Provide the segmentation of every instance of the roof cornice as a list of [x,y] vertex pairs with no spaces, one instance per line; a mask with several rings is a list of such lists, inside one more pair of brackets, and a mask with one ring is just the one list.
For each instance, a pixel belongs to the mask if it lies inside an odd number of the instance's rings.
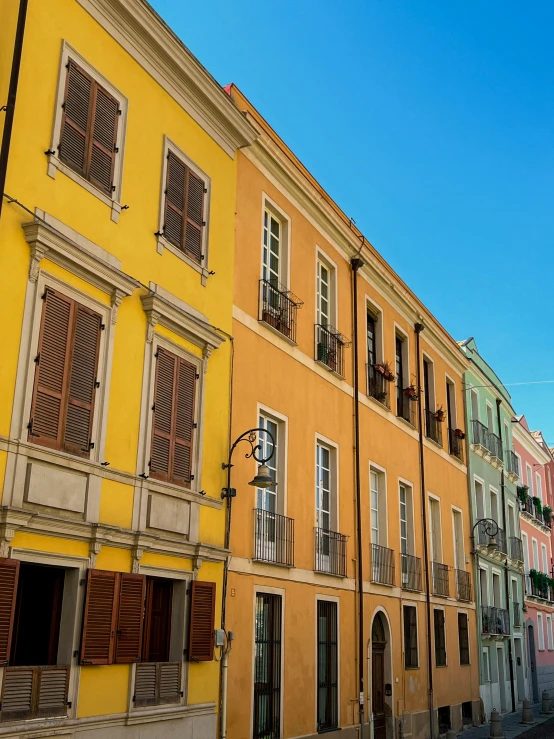
[[544,465],[551,461],[551,457],[549,455],[523,426],[520,422],[514,421],[512,425],[512,432],[515,438],[526,450],[532,457]]
[[232,159],[237,149],[252,144],[256,137],[256,131],[239,111],[221,87],[145,0],[76,0],[76,1],[147,71],[225,151]]

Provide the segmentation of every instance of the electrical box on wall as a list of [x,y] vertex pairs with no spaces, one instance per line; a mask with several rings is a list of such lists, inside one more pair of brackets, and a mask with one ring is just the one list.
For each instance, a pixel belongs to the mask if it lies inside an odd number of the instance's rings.
[[225,633],[223,629],[216,629],[214,633],[214,646],[217,647],[223,647],[225,642]]

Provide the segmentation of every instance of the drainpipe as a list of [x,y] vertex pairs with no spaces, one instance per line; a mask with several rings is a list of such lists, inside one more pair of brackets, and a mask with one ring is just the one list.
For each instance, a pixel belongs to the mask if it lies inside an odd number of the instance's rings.
[[434,709],[433,686],[433,672],[431,626],[431,609],[430,592],[428,531],[426,491],[425,484],[424,446],[423,437],[423,420],[422,399],[421,366],[420,334],[425,328],[421,322],[414,325],[416,339],[417,373],[417,383],[419,391],[418,413],[419,421],[419,448],[420,478],[422,509],[423,527],[424,561],[426,607],[427,633],[428,675],[428,691],[430,726],[430,739],[434,738]]
[[359,365],[358,356],[359,352],[358,339],[358,284],[357,275],[358,271],[364,264],[363,260],[355,256],[351,261],[353,288],[353,340],[354,390],[355,449],[356,508],[357,520],[357,568],[358,590],[358,663],[359,698],[360,732],[360,739],[364,739],[364,699],[365,695],[364,686],[364,672],[365,668],[364,649],[364,613],[363,590],[363,561],[361,503],[360,465],[359,403]]
[[[510,623],[510,634],[508,640],[508,650],[510,678],[511,694],[512,712],[516,711],[514,676],[512,641],[512,626]],[[502,506],[504,521],[506,542],[508,547],[507,513],[505,495],[505,478],[504,467],[501,468],[501,486]],[[507,561],[507,555],[504,564],[506,600],[510,622],[510,604],[509,571]],[[501,450],[503,449],[502,429],[500,412],[501,402],[501,398],[496,398],[497,413],[498,435],[499,435]]]
[[1,215],[3,202],[8,160],[12,133],[19,76],[23,45],[28,0],[20,0],[19,12],[15,37],[11,71],[7,102],[5,106],[5,116],[2,140],[0,151],[0,217]]

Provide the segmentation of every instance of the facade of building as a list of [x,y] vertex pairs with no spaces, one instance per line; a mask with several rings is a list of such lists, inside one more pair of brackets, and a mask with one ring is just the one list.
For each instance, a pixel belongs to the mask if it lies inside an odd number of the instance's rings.
[[236,452],[234,459],[230,566],[226,608],[226,627],[235,634],[229,660],[227,731],[228,739],[310,737],[324,731],[346,739],[359,735],[360,701],[375,738],[429,737],[431,715],[434,735],[478,721],[480,713],[476,620],[470,553],[470,523],[464,441],[463,376],[468,364],[460,348],[363,237],[235,86],[227,87],[228,93],[260,134],[254,145],[239,153],[237,195],[232,439],[255,428],[275,485],[263,490],[248,486],[255,472],[255,461]]
[[27,3],[3,2],[0,32],[0,100],[7,101],[10,74],[23,27],[21,62],[0,227],[0,284],[7,306],[0,364],[0,692],[0,731],[3,736],[126,737],[216,737],[220,666],[214,659],[213,629],[219,620],[224,559],[223,463],[228,453],[231,351],[233,246],[237,147],[248,145],[256,134],[227,96],[143,0],[33,0]]
[[527,696],[527,682],[524,637],[523,609],[524,595],[522,575],[524,557],[519,522],[519,509],[516,487],[518,476],[518,460],[514,452],[511,420],[514,415],[509,394],[497,376],[479,353],[474,339],[467,339],[460,346],[470,362],[465,378],[465,400],[469,455],[469,473],[468,480],[471,502],[478,624],[477,632],[480,663],[480,690],[484,716],[487,721],[493,708],[500,712],[514,711]]
[[543,691],[554,689],[554,591],[552,579],[552,540],[551,521],[552,505],[551,492],[547,483],[547,468],[552,459],[549,449],[541,443],[542,438],[530,432],[524,415],[513,419],[514,450],[518,459],[519,477],[517,490],[520,503],[520,522],[524,556],[527,653],[527,659],[530,677],[529,686],[530,698],[535,702],[539,701]]

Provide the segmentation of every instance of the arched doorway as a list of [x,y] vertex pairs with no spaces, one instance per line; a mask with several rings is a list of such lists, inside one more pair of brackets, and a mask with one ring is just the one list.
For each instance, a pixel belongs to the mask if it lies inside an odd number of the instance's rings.
[[532,703],[538,703],[539,699],[538,681],[536,661],[534,630],[533,623],[529,620],[528,627],[528,639],[529,659],[531,675]]
[[371,660],[372,674],[371,685],[372,695],[371,704],[373,716],[373,739],[387,739],[387,715],[390,715],[390,710],[386,700],[386,680],[387,674],[386,654],[390,648],[388,633],[388,626],[381,612],[377,612],[374,617],[371,634]]

